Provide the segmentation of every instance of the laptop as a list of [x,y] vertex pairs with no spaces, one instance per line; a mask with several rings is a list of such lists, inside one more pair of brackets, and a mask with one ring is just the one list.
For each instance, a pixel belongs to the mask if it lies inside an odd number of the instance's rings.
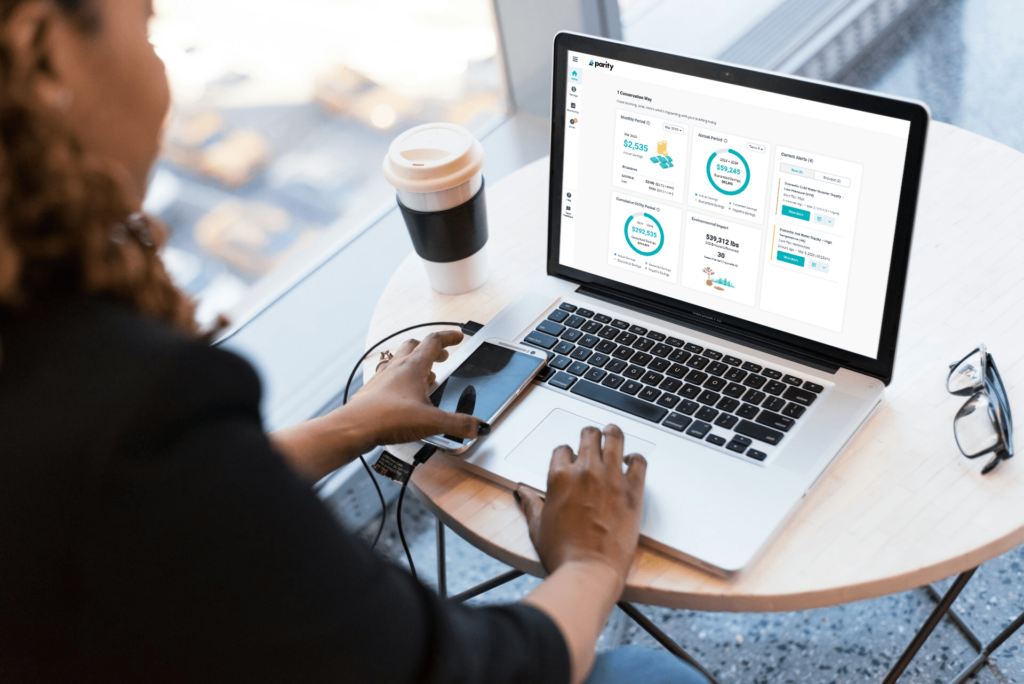
[[660,52],[565,32],[555,40],[546,277],[499,313],[458,355],[462,358],[488,337],[518,341],[549,352],[549,368],[496,424],[493,433],[457,459],[465,468],[511,487],[520,482],[544,491],[552,450],[560,444],[577,445],[583,426],[617,424],[626,435],[625,453],[640,452],[648,461],[642,543],[725,578],[751,565],[878,404],[892,375],[929,112],[922,104],[836,86]]

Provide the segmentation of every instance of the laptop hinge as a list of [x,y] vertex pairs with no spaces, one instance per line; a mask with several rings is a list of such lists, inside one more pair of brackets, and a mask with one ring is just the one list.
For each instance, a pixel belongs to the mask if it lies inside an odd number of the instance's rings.
[[654,316],[672,323],[709,333],[770,354],[806,365],[834,375],[841,367],[834,362],[819,356],[780,345],[737,330],[716,324],[712,321],[690,314],[674,310],[652,301],[630,295],[626,295],[596,284],[584,284],[577,289],[579,293],[633,310],[643,314]]

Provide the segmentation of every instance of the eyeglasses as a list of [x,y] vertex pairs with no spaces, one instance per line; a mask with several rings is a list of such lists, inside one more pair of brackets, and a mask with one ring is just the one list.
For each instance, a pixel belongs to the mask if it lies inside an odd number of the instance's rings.
[[991,472],[1000,462],[1013,457],[1012,430],[1012,417],[1006,390],[993,358],[984,345],[980,345],[961,360],[950,365],[950,372],[946,382],[947,389],[951,394],[970,397],[954,418],[954,433],[959,448],[966,457],[973,459],[988,453],[996,453],[982,470],[982,475]]

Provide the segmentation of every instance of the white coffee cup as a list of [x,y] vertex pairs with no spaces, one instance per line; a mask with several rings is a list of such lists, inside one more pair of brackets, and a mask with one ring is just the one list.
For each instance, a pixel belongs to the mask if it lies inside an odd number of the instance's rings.
[[415,248],[421,258],[433,289],[444,294],[461,294],[477,289],[486,281],[489,273],[486,249],[487,227],[483,175],[484,152],[481,143],[465,128],[454,124],[432,123],[415,127],[399,135],[392,143],[383,163],[384,176],[396,188],[398,202]]

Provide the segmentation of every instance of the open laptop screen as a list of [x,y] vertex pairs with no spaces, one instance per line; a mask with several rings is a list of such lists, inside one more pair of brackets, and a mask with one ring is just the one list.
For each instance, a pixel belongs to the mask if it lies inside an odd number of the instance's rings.
[[877,360],[911,125],[907,120],[571,50],[566,61],[561,214],[557,248],[558,264],[871,359]]

